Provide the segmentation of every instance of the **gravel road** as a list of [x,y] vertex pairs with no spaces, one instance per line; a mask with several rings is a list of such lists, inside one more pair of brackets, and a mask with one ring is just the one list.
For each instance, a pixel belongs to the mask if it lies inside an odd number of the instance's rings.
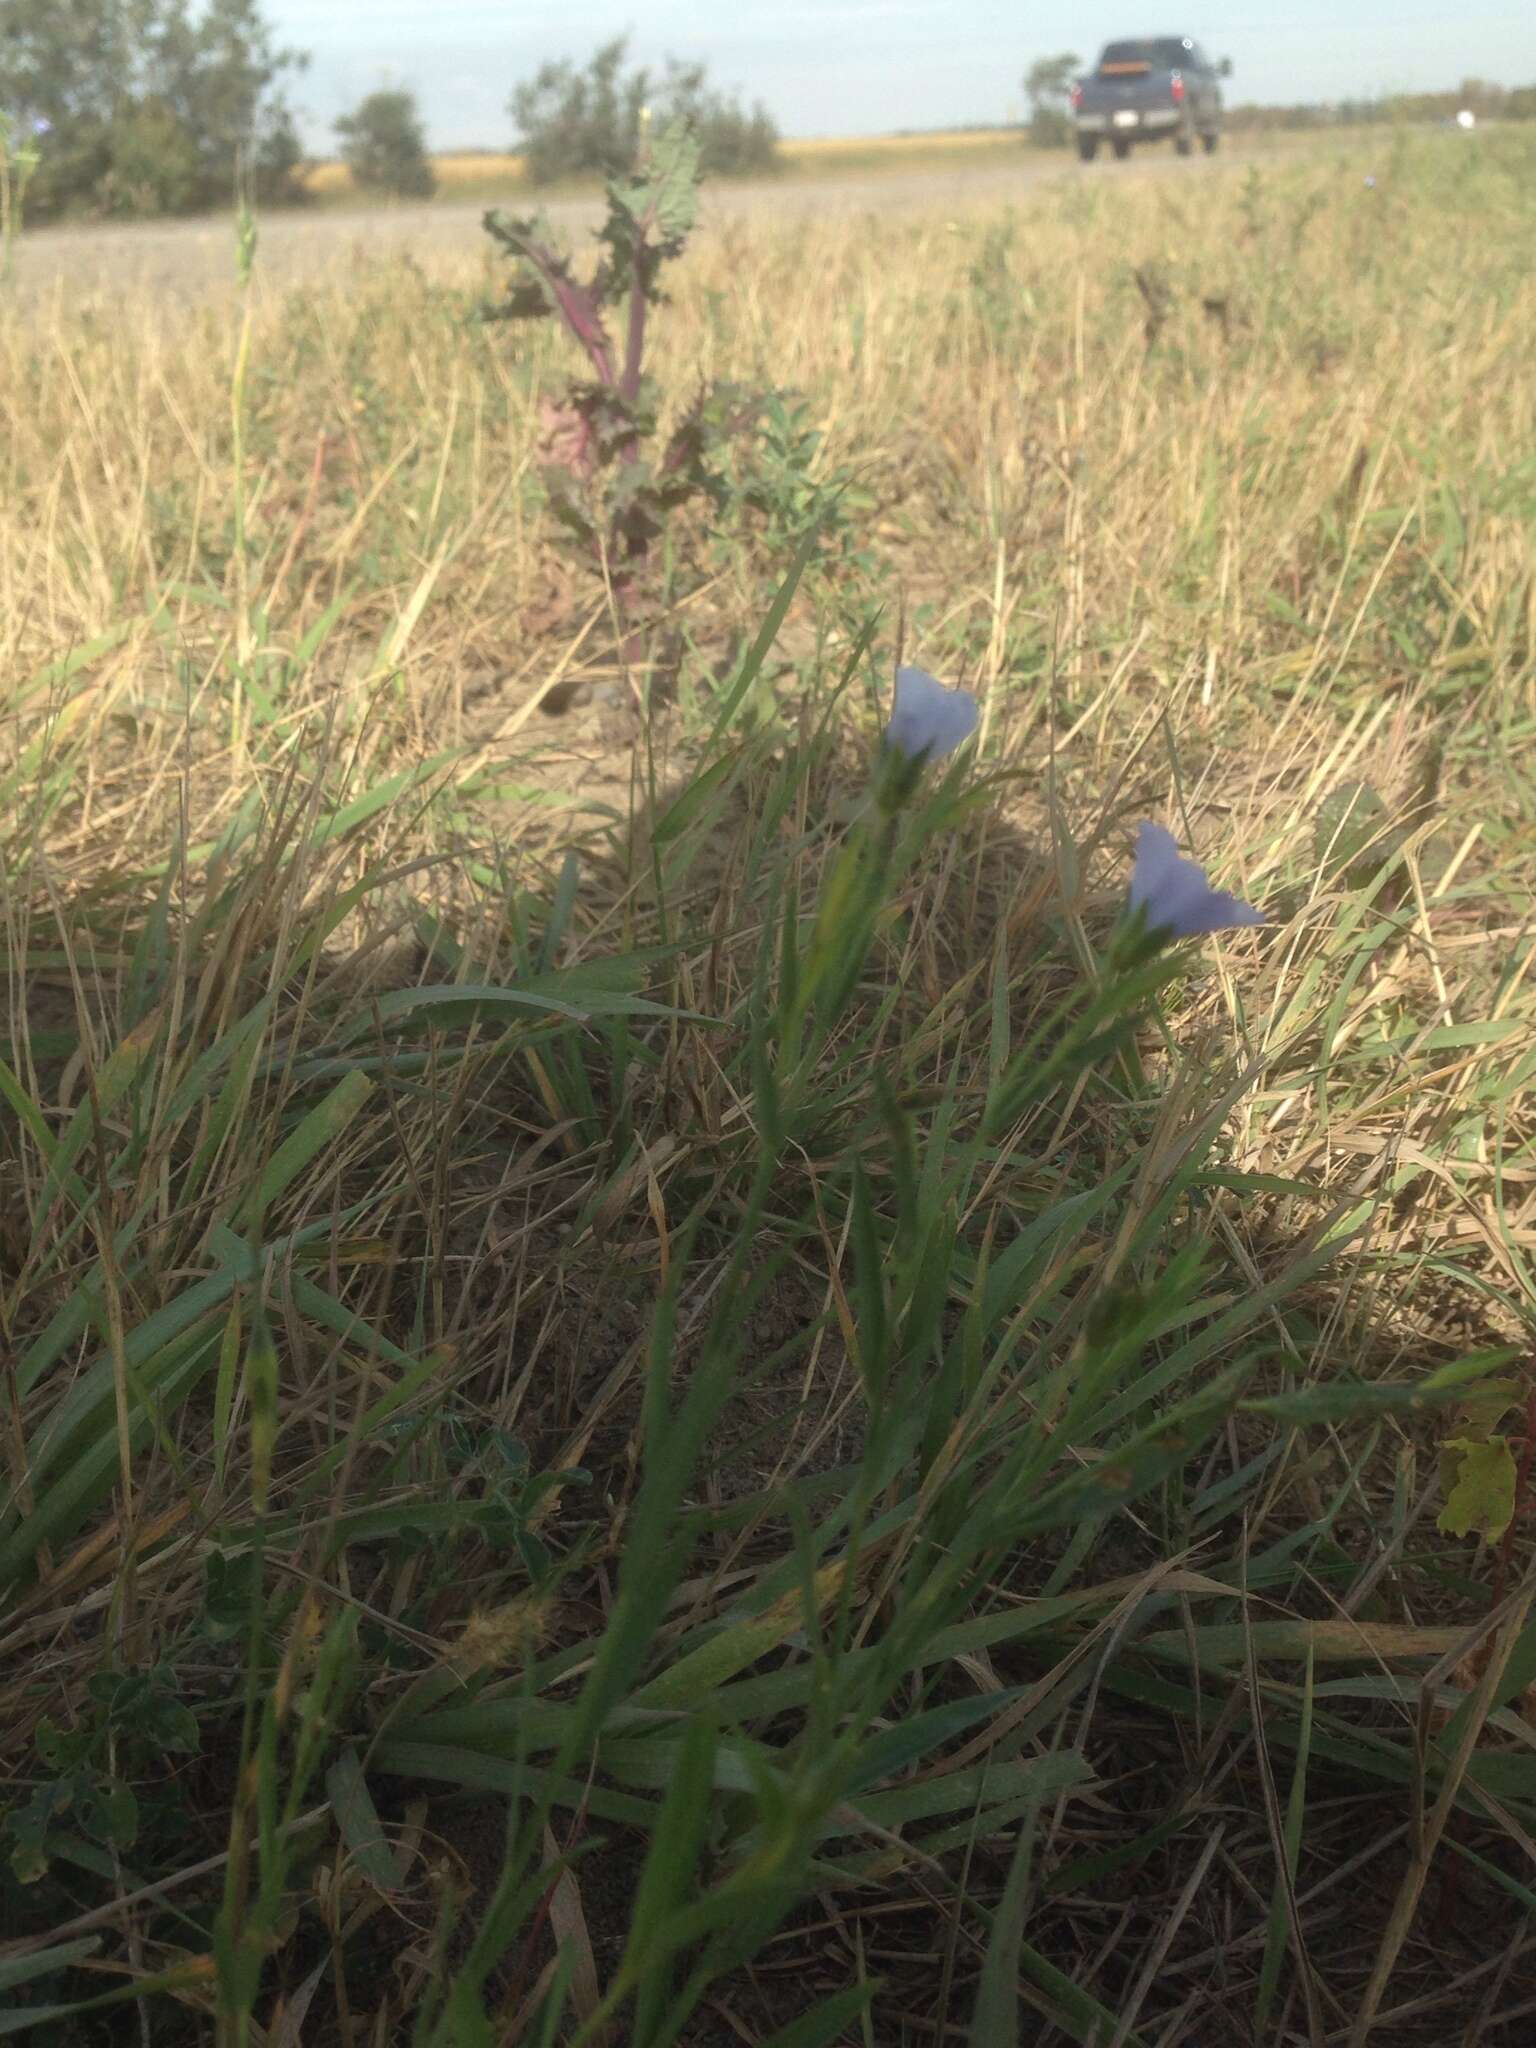
[[[945,211],[1005,200],[1050,180],[1220,176],[1232,157],[1184,159],[1160,152],[1121,164],[1084,166],[1058,158],[999,164],[869,172],[850,176],[717,187],[706,193],[705,219],[772,217],[785,220],[850,211]],[[102,301],[141,288],[189,299],[233,286],[235,240],[229,219],[202,219],[138,225],[72,226],[27,232],[18,249],[13,286],[22,296]],[[263,281],[282,287],[333,272],[357,258],[406,251],[430,271],[458,270],[483,250],[482,203],[444,201],[429,205],[267,214],[261,222],[259,265]],[[553,222],[570,230],[597,223],[599,209],[592,199],[557,201],[546,209]]]

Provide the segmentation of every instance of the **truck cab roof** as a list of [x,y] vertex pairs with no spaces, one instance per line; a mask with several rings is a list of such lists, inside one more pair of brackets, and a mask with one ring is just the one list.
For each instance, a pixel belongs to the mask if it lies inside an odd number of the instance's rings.
[[1099,73],[1135,70],[1173,70],[1200,67],[1203,63],[1197,44],[1189,37],[1153,37],[1113,41],[1105,45],[1097,65]]

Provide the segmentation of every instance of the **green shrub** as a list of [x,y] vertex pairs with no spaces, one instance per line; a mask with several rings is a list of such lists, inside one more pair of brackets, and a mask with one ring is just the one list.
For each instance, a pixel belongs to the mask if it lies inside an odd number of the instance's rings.
[[594,175],[613,176],[627,169],[635,157],[647,112],[659,128],[679,118],[686,120],[698,139],[704,175],[760,172],[778,167],[778,130],[760,103],[747,111],[736,98],[711,86],[703,65],[685,65],[669,59],[659,80],[644,69],[626,70],[627,39],[620,37],[602,46],[582,69],[569,59],[549,63],[514,91],[510,105],[531,182],[543,185],[562,178]]
[[71,0],[71,6],[38,7],[35,0],[0,0],[0,35],[6,99],[47,124],[47,140],[28,194],[28,217],[43,219],[69,213],[147,214],[190,211],[229,202],[242,167],[254,197],[268,204],[303,197],[296,175],[302,155],[292,118],[275,88],[300,57],[276,47],[257,0],[214,0],[194,14],[190,0]]
[[702,170],[707,175],[741,175],[779,169],[779,129],[760,102],[747,111],[734,99],[709,85],[704,65],[683,65],[669,59],[665,78],[655,100],[658,118],[669,122],[680,117],[688,122],[699,140]]
[[380,90],[368,96],[352,114],[339,118],[334,125],[342,146],[342,155],[357,184],[401,197],[428,198],[436,191],[436,178],[428,153],[415,97],[407,90]]
[[1069,96],[1073,81],[1081,67],[1079,58],[1073,53],[1061,53],[1054,57],[1038,59],[1023,80],[1030,108],[1029,139],[1036,147],[1053,148],[1065,147],[1073,138],[1073,125],[1069,108]]
[[148,102],[130,108],[107,132],[108,166],[95,185],[99,209],[112,214],[135,216],[185,212],[198,203],[202,169],[195,140],[164,103]]

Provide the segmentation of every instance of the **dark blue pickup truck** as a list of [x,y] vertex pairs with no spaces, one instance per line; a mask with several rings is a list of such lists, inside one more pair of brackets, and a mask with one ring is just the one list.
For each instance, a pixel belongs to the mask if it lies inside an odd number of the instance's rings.
[[1073,84],[1071,99],[1079,152],[1084,161],[1092,161],[1102,141],[1108,140],[1117,158],[1126,158],[1136,143],[1172,138],[1179,154],[1191,154],[1197,137],[1207,152],[1215,151],[1220,137],[1223,109],[1220,80],[1232,70],[1228,59],[1214,65],[1190,37],[1153,37],[1107,43],[1095,70]]

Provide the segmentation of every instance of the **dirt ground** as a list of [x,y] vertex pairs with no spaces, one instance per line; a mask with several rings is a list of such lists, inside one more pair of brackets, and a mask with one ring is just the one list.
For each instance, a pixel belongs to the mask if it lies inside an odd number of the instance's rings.
[[[1161,149],[1120,164],[1105,160],[1090,167],[1057,155],[998,164],[867,172],[791,183],[772,180],[714,188],[705,194],[705,219],[796,217],[862,210],[882,212],[936,210],[1002,201],[1054,179],[1210,178],[1246,162],[1240,147],[1212,159],[1183,159]],[[229,218],[204,217],[191,220],[127,225],[75,225],[26,233],[17,252],[14,286],[27,296],[99,299],[139,287],[191,298],[235,283],[234,235]],[[262,281],[284,288],[308,278],[327,276],[353,258],[406,251],[427,270],[457,270],[483,250],[482,202],[442,201],[434,204],[272,213],[261,219],[258,263]],[[598,222],[600,208],[594,199],[552,201],[544,210],[554,223],[571,231]]]

